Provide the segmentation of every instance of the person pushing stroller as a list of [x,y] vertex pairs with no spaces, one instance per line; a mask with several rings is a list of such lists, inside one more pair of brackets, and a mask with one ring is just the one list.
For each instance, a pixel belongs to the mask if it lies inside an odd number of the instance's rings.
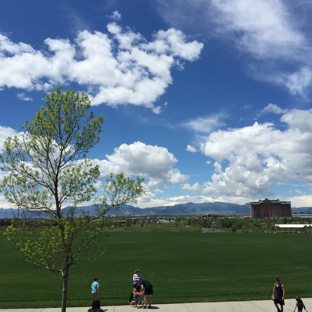
[[145,280],[141,279],[140,278],[141,290],[144,296],[144,300],[143,307],[146,308],[151,308],[153,292],[153,287],[151,283],[148,280],[144,279]]

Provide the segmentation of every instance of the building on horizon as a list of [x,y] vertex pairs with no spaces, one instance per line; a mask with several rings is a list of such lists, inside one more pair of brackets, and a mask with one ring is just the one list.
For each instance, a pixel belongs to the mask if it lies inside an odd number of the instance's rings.
[[260,199],[258,202],[250,202],[250,210],[251,218],[261,218],[259,219],[268,218],[292,218],[291,203],[290,201],[280,201],[279,199],[275,200],[270,200],[266,198],[263,200]]

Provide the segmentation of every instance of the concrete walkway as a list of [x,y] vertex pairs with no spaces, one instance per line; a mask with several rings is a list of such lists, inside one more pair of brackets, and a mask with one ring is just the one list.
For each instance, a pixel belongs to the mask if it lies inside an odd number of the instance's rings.
[[[224,302],[183,303],[177,304],[153,304],[151,309],[142,309],[142,311],[177,312],[277,312],[272,300],[264,300],[262,301],[246,301]],[[60,312],[61,308],[45,308],[43,309],[0,309],[0,312]],[[124,306],[116,306],[100,307],[106,312],[127,312],[137,310],[128,305]],[[295,305],[295,299],[286,299],[285,301],[284,312],[293,312]],[[73,307],[65,309],[68,312],[87,312],[90,307]],[[303,298],[307,310],[312,312],[312,298],[307,299]]]

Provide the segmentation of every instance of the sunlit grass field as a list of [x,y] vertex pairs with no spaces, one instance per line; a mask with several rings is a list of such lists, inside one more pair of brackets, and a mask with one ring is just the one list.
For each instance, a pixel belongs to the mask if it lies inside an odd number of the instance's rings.
[[[132,274],[136,268],[140,268],[143,277],[151,281],[154,287],[154,303],[164,303],[269,299],[275,281],[275,277],[279,276],[286,289],[286,298],[292,298],[296,296],[310,297],[312,272],[311,264],[312,254],[312,234],[283,234],[245,233],[205,233],[186,231],[141,231],[131,232],[110,230],[110,237],[106,244],[107,249],[101,258],[90,262],[85,262],[71,267],[69,279],[68,306],[91,306],[90,286],[94,276],[98,276],[101,287],[100,298],[102,306],[127,304],[131,289]],[[32,308],[59,307],[61,303],[62,275],[35,268],[23,260],[20,253],[3,237],[3,228],[0,232],[0,273],[0,308]]]

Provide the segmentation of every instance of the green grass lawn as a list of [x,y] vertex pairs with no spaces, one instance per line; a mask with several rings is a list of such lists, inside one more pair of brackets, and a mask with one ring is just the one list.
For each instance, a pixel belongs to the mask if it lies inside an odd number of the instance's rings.
[[[154,303],[220,301],[268,299],[272,292],[275,277],[279,276],[286,289],[286,298],[292,298],[296,296],[310,297],[312,270],[310,265],[312,257],[312,235],[296,234],[230,233],[214,233],[159,231],[134,232],[112,231],[104,254],[100,259],[71,266],[69,281],[68,306],[91,306],[90,286],[95,275],[99,276],[101,288],[100,298],[102,306],[126,304],[131,291],[132,274],[136,268],[140,268],[143,277],[151,281],[154,287]],[[30,308],[59,307],[61,303],[62,280],[61,275],[35,268],[23,260],[20,254],[4,237],[0,230],[0,269],[1,273],[0,286],[0,308]]]

